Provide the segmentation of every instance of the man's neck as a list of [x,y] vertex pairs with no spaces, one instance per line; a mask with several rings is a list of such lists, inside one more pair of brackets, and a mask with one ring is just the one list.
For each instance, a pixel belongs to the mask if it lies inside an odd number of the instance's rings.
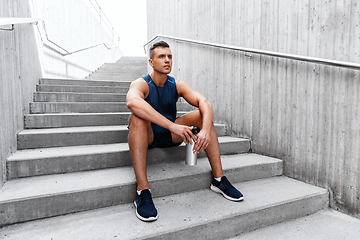
[[162,87],[165,85],[167,78],[167,74],[164,74],[153,71],[150,75],[152,79],[157,86]]

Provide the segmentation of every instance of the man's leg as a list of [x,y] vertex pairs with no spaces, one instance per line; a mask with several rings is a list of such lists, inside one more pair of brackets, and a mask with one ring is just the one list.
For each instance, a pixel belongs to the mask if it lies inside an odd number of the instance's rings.
[[147,179],[146,162],[146,158],[148,146],[153,142],[154,137],[150,122],[144,120],[132,114],[129,120],[129,132],[128,141],[132,160],[137,182],[137,189],[138,191],[134,203],[136,210],[136,215],[140,220],[145,221],[153,221],[157,220],[158,216],[157,211],[153,202],[149,184]]
[[151,127],[151,123],[140,118],[133,114],[130,115],[129,122],[129,131],[128,140],[134,171],[136,176],[137,184],[137,190],[149,189],[150,187],[147,179],[146,162],[146,158],[148,146],[153,142],[154,135]]
[[[209,160],[209,162],[211,166],[213,174],[215,178],[219,178],[223,176],[223,172],[222,167],[220,155],[218,139],[214,125],[213,125],[210,132],[211,136],[211,139],[209,144],[205,151]],[[202,127],[202,117],[199,110],[195,110],[191,112],[176,119],[175,123],[183,125],[191,126]],[[181,142],[182,138],[173,134],[172,133],[172,138],[174,143]]]
[[[214,177],[210,189],[216,192],[222,194],[226,198],[233,201],[242,201],[243,197],[242,193],[235,188],[228,180],[223,173],[220,155],[219,146],[218,140],[214,125],[212,125],[211,132],[211,139],[209,144],[205,151],[209,160],[212,170]],[[179,118],[174,122],[180,124],[190,126],[202,127],[202,117],[199,110],[196,110],[183,116]],[[172,134],[173,142],[175,143],[183,141],[179,136]]]

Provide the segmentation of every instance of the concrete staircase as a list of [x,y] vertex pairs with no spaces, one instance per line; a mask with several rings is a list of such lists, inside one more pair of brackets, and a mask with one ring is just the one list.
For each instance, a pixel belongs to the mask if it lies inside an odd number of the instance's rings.
[[[228,201],[220,195],[212,192],[209,188],[211,177],[210,167],[204,153],[199,154],[198,165],[191,167],[184,164],[185,146],[163,149],[154,149],[148,152],[148,173],[155,204],[159,212],[159,219],[152,223],[144,223],[137,219],[132,202],[135,197],[135,178],[132,167],[127,141],[127,122],[129,112],[125,104],[125,97],[130,81],[146,74],[146,59],[124,57],[116,63],[106,64],[84,80],[41,79],[34,97],[34,102],[30,103],[30,113],[24,117],[26,129],[18,134],[18,150],[7,159],[7,174],[8,180],[0,190],[0,239],[188,239],[225,239],[262,227],[312,214],[328,206],[328,194],[326,190],[291,179],[283,176],[283,164],[281,160],[250,153],[250,140],[227,136],[225,125],[216,123],[224,171],[230,180],[245,196],[245,201],[236,203]],[[178,102],[179,116],[192,109],[185,102]]]

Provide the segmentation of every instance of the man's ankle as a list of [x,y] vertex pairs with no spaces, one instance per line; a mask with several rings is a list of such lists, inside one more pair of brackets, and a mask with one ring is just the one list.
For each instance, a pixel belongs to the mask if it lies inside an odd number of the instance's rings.
[[138,185],[136,190],[139,191],[147,189],[150,189],[150,186],[148,185]]
[[137,194],[140,195],[142,194],[140,193],[144,190],[149,190],[151,194],[151,189],[148,188],[148,189],[137,190]]

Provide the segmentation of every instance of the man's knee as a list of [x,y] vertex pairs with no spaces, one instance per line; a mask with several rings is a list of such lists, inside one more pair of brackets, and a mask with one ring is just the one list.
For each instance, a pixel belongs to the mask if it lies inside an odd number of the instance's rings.
[[199,109],[198,109],[191,111],[191,112],[184,115],[176,119],[175,123],[185,125],[191,126],[195,126],[202,127],[202,117],[201,113]]
[[153,131],[151,126],[151,122],[145,120],[140,118],[133,114],[131,114],[129,120],[128,127],[129,131],[129,135],[136,136],[140,137],[139,134],[146,138],[143,134],[145,133],[147,136],[148,144],[152,143],[153,141],[154,136]]
[[133,128],[133,130],[142,129],[144,127],[148,128],[151,127],[151,123],[145,120],[140,118],[133,114],[131,114],[128,121],[128,125],[129,131],[132,126]]

